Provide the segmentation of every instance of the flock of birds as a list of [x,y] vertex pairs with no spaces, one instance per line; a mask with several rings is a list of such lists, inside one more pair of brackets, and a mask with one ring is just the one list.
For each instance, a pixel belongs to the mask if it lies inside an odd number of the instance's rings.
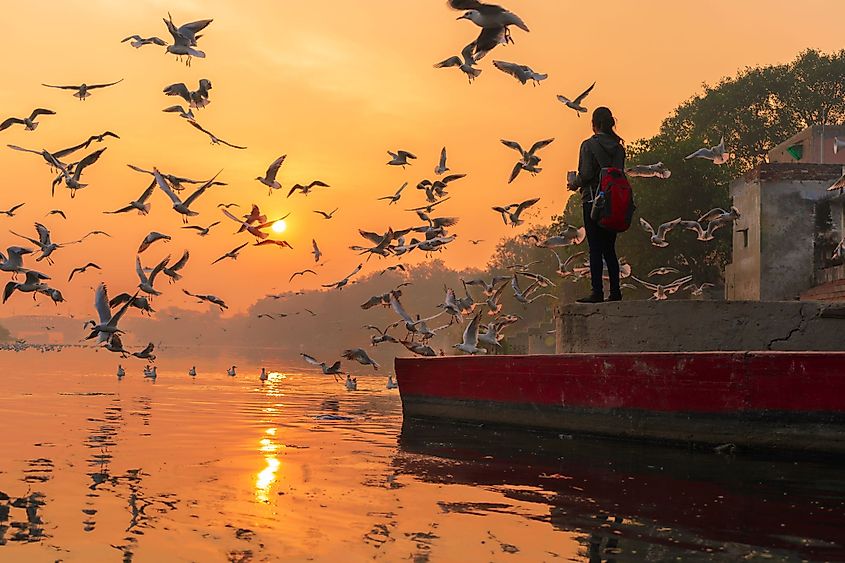
[[[398,320],[386,327],[367,325],[371,346],[394,344],[420,356],[437,356],[429,341],[441,331],[457,323],[465,326],[462,338],[453,348],[467,354],[489,353],[502,348],[503,330],[521,320],[517,314],[503,312],[502,298],[507,288],[523,307],[538,300],[557,298],[546,289],[555,285],[552,280],[530,269],[534,264],[511,264],[509,275],[463,280],[461,291],[446,287],[444,301],[424,312],[406,308],[402,285],[367,301],[360,308],[385,307],[393,310]],[[271,238],[272,226],[286,217],[268,218],[255,203],[244,214],[238,214],[239,203],[219,203],[221,218],[212,222],[190,224],[199,214],[192,206],[213,187],[227,185],[217,175],[199,180],[130,164],[127,165],[149,182],[141,194],[121,208],[104,213],[149,215],[153,196],[160,191],[170,201],[173,212],[181,216],[184,228],[203,238],[222,223],[228,222],[244,240],[211,264],[236,259],[247,246],[291,248],[287,241]],[[458,238],[449,231],[459,222],[459,217],[439,215],[440,206],[450,200],[449,189],[467,174],[450,172],[445,146],[431,176],[415,184],[424,202],[407,210],[414,218],[410,226],[378,232],[359,230],[363,243],[349,247],[363,258],[345,278],[321,286],[338,292],[352,282],[372,256],[401,258],[412,252],[427,253],[443,251]],[[188,249],[174,262],[170,256],[145,264],[142,255],[150,248],[172,239],[167,234],[152,230],[138,245],[135,263],[138,287],[110,298],[106,283],[100,283],[93,292],[96,318],[85,323],[86,339],[120,356],[155,362],[155,347],[152,342],[139,350],[127,350],[122,341],[121,320],[131,311],[154,316],[153,299],[162,294],[162,275],[171,283],[179,283],[191,257]],[[30,254],[51,266],[53,253],[96,236],[111,236],[103,231],[92,231],[77,240],[56,242],[45,224],[35,223],[35,236],[13,233],[31,246],[11,246],[0,257],[0,270],[13,274],[3,293],[4,304],[15,292],[46,296],[56,303],[64,300],[60,290],[52,286],[50,276],[27,266]],[[503,7],[474,0],[449,0],[447,4],[480,29],[479,35],[456,55],[434,66],[458,68],[473,81],[482,71],[475,66],[493,49],[512,42],[511,27],[529,32],[523,19]],[[52,190],[62,185],[72,197],[87,187],[82,178],[87,169],[96,164],[108,147],[97,148],[78,159],[77,153],[120,136],[108,130],[71,147],[52,151],[7,145],[12,149],[40,156],[53,175]],[[163,20],[172,40],[132,35],[123,40],[135,48],[157,45],[189,66],[193,59],[207,57],[197,44],[213,20],[205,19],[177,26],[169,15]],[[243,151],[247,147],[231,143],[205,129],[196,119],[196,114],[211,103],[212,81],[203,78],[193,90],[184,83],[168,85],[162,92],[185,103],[164,108],[207,136],[212,143]],[[590,275],[581,251],[565,259],[555,249],[578,246],[586,239],[583,227],[566,225],[559,234],[544,239],[528,233],[522,239],[553,252],[559,277],[577,280]],[[656,230],[644,219],[640,221],[655,247],[668,246],[667,235],[676,228],[696,232],[699,241],[712,241],[716,230],[740,218],[737,210],[714,209],[695,221],[678,219],[659,225]],[[280,191],[291,197],[331,187],[319,179],[284,187],[277,178],[287,156],[281,154],[255,180],[267,188],[269,194]],[[519,154],[507,182],[512,183],[523,171],[533,176],[542,172],[540,151],[555,139],[539,140],[526,149],[518,142],[502,139],[503,145]],[[623,264],[622,272],[655,293],[653,299],[663,299],[684,287],[700,294],[707,286],[695,286],[688,275],[669,283],[653,283],[633,278],[630,265]],[[523,214],[541,200],[537,197],[492,207],[505,224],[515,228],[524,224]],[[329,362],[303,352],[301,359],[328,375],[341,379],[350,390],[357,386],[355,379],[343,371],[341,360]],[[493,66],[522,82],[538,84],[548,76],[536,72],[528,66],[496,60]],[[0,123],[0,132],[16,125],[35,132],[40,120],[56,113],[40,107],[25,117],[11,117]],[[83,102],[95,91],[119,86],[123,79],[108,83],[68,85],[44,84],[48,87],[69,90]],[[632,166],[626,173],[637,177],[668,178],[671,173],[662,163]],[[722,141],[719,146],[701,149],[686,158],[706,158],[719,166],[731,158]],[[388,166],[406,169],[418,159],[410,150],[389,150]],[[595,87],[595,82],[576,98],[556,97],[579,116],[587,111],[585,101]],[[362,347],[346,350],[342,358],[378,370],[379,366]],[[182,289],[185,297],[227,310],[224,298]],[[396,192],[377,198],[391,206],[406,197],[407,181]],[[91,269],[102,269],[91,261],[69,272],[68,282]],[[311,240],[314,263],[321,264],[322,252],[315,238]],[[678,270],[665,268],[649,273],[650,277],[672,274]],[[313,212],[330,221],[339,209]],[[382,271],[407,271],[401,261]],[[145,377],[157,378],[155,365],[147,365]],[[307,267],[289,278],[318,273]],[[0,213],[13,216],[23,203]],[[66,217],[61,209],[53,209],[47,214]],[[263,368],[260,378],[266,381],[267,373]],[[227,372],[236,376],[236,365]],[[126,374],[121,365],[117,375]],[[188,375],[196,376],[195,366]]]

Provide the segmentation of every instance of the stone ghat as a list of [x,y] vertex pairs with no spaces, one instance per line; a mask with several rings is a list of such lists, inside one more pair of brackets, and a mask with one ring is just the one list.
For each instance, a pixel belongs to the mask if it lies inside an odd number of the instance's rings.
[[573,304],[559,307],[556,312],[556,350],[557,354],[578,353],[667,352],[739,351],[845,351],[845,306],[810,302],[675,301],[632,301],[591,305]]

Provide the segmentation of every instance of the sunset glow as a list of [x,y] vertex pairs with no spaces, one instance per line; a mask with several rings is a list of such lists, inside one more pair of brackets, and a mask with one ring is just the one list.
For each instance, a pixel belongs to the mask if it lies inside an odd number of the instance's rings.
[[278,220],[273,223],[272,228],[273,232],[278,233],[284,233],[287,229],[287,224],[285,220]]

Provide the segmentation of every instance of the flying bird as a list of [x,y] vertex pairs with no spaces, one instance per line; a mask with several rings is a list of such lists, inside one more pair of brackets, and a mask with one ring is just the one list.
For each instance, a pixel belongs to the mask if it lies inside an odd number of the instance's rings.
[[182,279],[182,275],[179,273],[186,265],[190,257],[189,251],[185,250],[179,260],[172,265],[168,264],[162,271],[170,279],[169,282],[174,283]]
[[514,227],[518,226],[524,223],[524,221],[520,219],[521,214],[526,210],[539,202],[539,198],[533,198],[517,204],[512,204],[502,207],[501,206],[493,207],[492,209],[500,213],[505,224]]
[[100,266],[92,262],[90,262],[85,265],[81,267],[74,268],[70,273],[68,280],[68,282],[71,282],[74,276],[78,273],[84,273],[90,268],[98,270],[103,270]]
[[360,272],[363,267],[363,264],[359,264],[349,275],[337,282],[329,284],[323,284],[322,287],[329,288],[333,288],[341,290],[348,284],[351,278],[359,272]]
[[661,162],[650,165],[636,165],[625,169],[626,174],[631,177],[649,178],[652,177],[663,179],[668,179],[671,175],[671,171]]
[[373,367],[374,371],[378,370],[380,366],[368,355],[366,351],[360,348],[346,349],[342,355],[345,359],[357,362],[362,365],[368,365]]
[[168,13],[168,18],[163,20],[173,40],[173,44],[167,46],[166,52],[175,55],[179,61],[182,56],[186,56],[186,65],[190,66],[193,57],[200,58],[205,58],[205,53],[197,48],[197,40],[202,36],[197,34],[207,27],[214,20],[210,19],[187,23],[177,27]]
[[66,215],[62,210],[58,209],[53,209],[48,212],[45,216],[54,215],[58,215],[62,217],[63,219],[67,219]]
[[290,190],[287,195],[288,198],[292,196],[295,192],[300,191],[303,195],[307,196],[314,187],[331,187],[327,184],[319,180],[315,180],[306,185],[299,184],[295,184]]
[[469,83],[471,83],[482,73],[482,69],[474,68],[477,62],[474,56],[477,43],[473,42],[465,46],[461,52],[460,56],[452,56],[434,65],[435,68],[451,68],[456,67],[467,76]]
[[650,223],[643,218],[640,218],[640,224],[643,229],[651,235],[651,244],[656,247],[663,248],[670,246],[665,236],[679,225],[682,219],[678,218],[660,225],[656,232]]
[[208,97],[212,86],[211,81],[207,79],[200,79],[197,90],[192,91],[183,83],[177,83],[169,85],[163,89],[163,93],[169,96],[179,96],[188,103],[190,108],[197,109],[201,109],[206,107],[211,103]]
[[154,168],[154,177],[159,188],[171,199],[174,211],[182,215],[183,223],[188,224],[188,217],[198,216],[198,212],[191,210],[190,207],[207,189],[213,185],[215,180],[220,173],[218,173],[192,193],[184,202],[175,194],[166,180],[162,176],[158,170]]
[[187,120],[188,123],[195,128],[204,133],[210,138],[212,144],[216,145],[221,144],[231,147],[231,148],[243,150],[248,147],[233,144],[218,137],[212,133],[201,126],[197,121],[193,120]]
[[0,123],[0,132],[16,124],[24,125],[25,131],[33,131],[37,128],[39,124],[36,120],[37,117],[41,115],[55,115],[55,111],[43,108],[38,108],[33,110],[29,116],[24,118],[10,117]]
[[345,373],[341,371],[341,362],[338,360],[330,366],[325,362],[321,362],[312,356],[304,353],[299,353],[307,363],[319,367],[324,375],[333,375],[337,381],[337,375],[345,375]]
[[183,289],[183,293],[191,297],[193,297],[199,300],[199,302],[204,302],[211,303],[218,306],[222,310],[228,309],[227,305],[222,299],[218,297],[213,295],[195,294]]
[[471,355],[482,354],[486,354],[488,350],[478,347],[478,334],[481,317],[481,315],[477,314],[466,327],[463,334],[462,342],[453,346],[455,348]]
[[11,218],[15,216],[15,212],[27,203],[24,203],[26,202],[15,205],[7,210],[0,210],[0,214],[5,215],[6,215]]
[[403,190],[408,186],[408,182],[405,182],[393,195],[377,198],[377,200],[390,200],[388,205],[392,205],[400,200]]
[[553,142],[554,138],[535,142],[528,151],[524,150],[519,143],[503,139],[501,141],[502,144],[519,152],[521,157],[514,167],[508,181],[509,184],[513,182],[522,170],[524,170],[534,175],[538,174],[543,169],[538,167],[541,158],[535,154],[539,150],[547,146]]
[[317,275],[316,271],[315,271],[311,269],[306,269],[304,270],[295,272],[291,275],[289,279],[289,283],[292,282],[295,277],[300,276],[304,276],[304,274],[309,273],[316,275]]
[[151,208],[151,204],[147,202],[156,188],[156,181],[154,178],[150,184],[140,196],[135,200],[131,201],[128,205],[117,210],[104,212],[106,214],[119,214],[132,211],[133,210],[137,210],[139,215],[147,215]]
[[284,248],[293,249],[292,245],[288,242],[284,240],[276,240],[266,239],[254,243],[253,246],[275,246],[278,248]]
[[170,113],[174,113],[178,114],[181,118],[189,120],[194,120],[195,116],[193,112],[190,108],[186,109],[180,105],[172,105],[162,110],[162,112]]
[[276,179],[279,169],[286,159],[286,155],[282,155],[271,163],[266,172],[264,177],[256,177],[256,180],[269,187],[269,195],[271,195],[274,189],[277,190],[282,188],[281,184]]
[[75,198],[75,192],[88,186],[89,185],[81,182],[81,174],[87,167],[93,165],[100,157],[107,147],[105,147],[87,155],[80,161],[72,166],[62,166],[60,169],[60,175],[53,183],[51,195],[54,195],[56,185],[63,179],[67,188],[70,189],[71,198]]
[[493,63],[494,67],[506,74],[510,75],[519,80],[521,84],[525,85],[528,81],[532,81],[536,87],[542,80],[548,79],[548,74],[543,74],[535,72],[529,66],[504,61],[494,60]]
[[138,255],[142,253],[147,249],[155,242],[161,240],[168,242],[171,240],[171,236],[154,231],[152,231],[143,239],[137,251]]
[[87,328],[90,324],[92,328],[91,332],[86,338],[86,340],[97,338],[100,343],[106,342],[110,337],[122,332],[118,327],[119,320],[124,316],[130,305],[130,301],[125,301],[116,312],[112,312],[105,283],[101,282],[95,291],[95,297],[94,302],[98,317],[98,321],[90,320],[85,323],[84,327]]
[[148,45],[166,46],[167,44],[164,40],[156,36],[148,37],[144,38],[139,35],[135,34],[121,40],[121,44],[131,40],[130,45],[136,49]]
[[416,159],[417,157],[413,154],[407,151],[401,150],[396,151],[398,152],[387,151],[391,159],[387,164],[393,166],[401,166],[404,167],[410,164],[407,159]]
[[313,247],[312,253],[314,257],[315,261],[315,263],[319,263],[322,256],[322,252],[319,248],[315,239],[312,239],[312,249]]
[[696,158],[710,160],[717,165],[721,165],[727,163],[731,157],[725,146],[725,141],[723,136],[717,146],[710,148],[702,148],[687,156],[684,160],[688,160]]
[[195,230],[198,236],[203,237],[207,236],[212,228],[220,224],[220,221],[216,221],[205,227],[194,225],[187,225],[180,228],[184,229]]
[[40,223],[35,223],[35,228],[39,238],[37,240],[11,231],[11,233],[30,242],[38,247],[41,253],[36,261],[46,260],[48,264],[52,265],[53,263],[51,256],[55,250],[74,244],[80,243],[83,239],[62,243],[54,243],[51,238],[51,232],[47,227]]
[[233,249],[227,252],[212,262],[211,265],[213,265],[223,260],[229,258],[227,259],[237,260],[238,257],[241,250],[246,247],[250,243],[244,243]]
[[82,101],[91,96],[90,91],[96,89],[106,88],[117,84],[123,81],[123,78],[115,82],[102,84],[93,84],[89,85],[85,83],[78,85],[58,85],[42,84],[43,86],[53,88],[69,90],[73,90],[76,92],[72,95],[78,98]]
[[579,117],[581,113],[586,113],[588,110],[582,104],[584,100],[592,91],[597,83],[594,83],[572,101],[563,95],[558,95],[557,98],[561,103],[574,110]]
[[141,291],[151,296],[157,296],[162,294],[154,288],[154,283],[157,276],[166,266],[169,261],[170,257],[166,257],[153,268],[148,275],[145,271],[140,260],[140,256],[136,256],[136,273],[138,276],[140,281],[138,286]]
[[332,219],[335,213],[337,212],[339,208],[335,208],[334,210],[329,213],[322,211],[318,210],[314,210],[314,213],[318,214],[322,216],[327,220]]

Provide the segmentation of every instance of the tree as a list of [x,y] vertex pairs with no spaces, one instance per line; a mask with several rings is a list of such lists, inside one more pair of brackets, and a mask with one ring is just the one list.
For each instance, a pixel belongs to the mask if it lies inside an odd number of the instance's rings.
[[[709,209],[730,207],[729,185],[732,180],[764,161],[769,150],[789,137],[812,125],[840,123],[845,120],[845,50],[828,55],[815,50],[806,50],[788,64],[744,69],[732,78],[723,78],[716,86],[703,85],[703,92],[680,105],[662,124],[656,136],[631,143],[627,148],[629,164],[652,164],[661,160],[673,173],[668,180],[632,178],[638,209],[633,228],[620,239],[619,252],[628,258],[636,273],[643,273],[660,266],[674,266],[693,275],[697,282],[720,283],[730,254],[730,228],[717,232],[716,240],[708,243],[699,242],[692,232],[673,232],[670,236],[671,246],[663,249],[654,248],[637,223],[639,217],[645,218],[656,228],[658,224],[677,218],[696,219]],[[684,161],[684,157],[701,147],[717,145],[722,135],[734,157],[728,165],[718,166],[703,160]],[[582,225],[580,197],[572,197],[553,230],[565,223]]]

